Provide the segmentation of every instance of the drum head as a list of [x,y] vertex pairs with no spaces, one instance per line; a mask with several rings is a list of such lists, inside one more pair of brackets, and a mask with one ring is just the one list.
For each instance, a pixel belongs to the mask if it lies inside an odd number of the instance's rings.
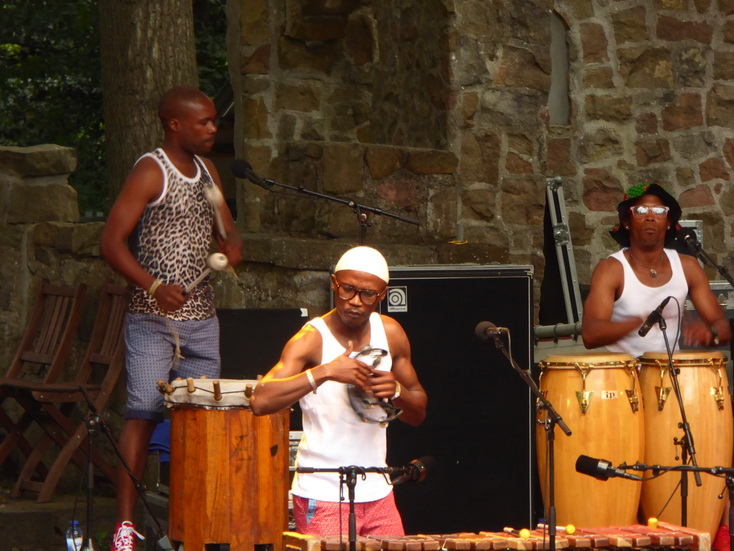
[[[675,363],[682,363],[706,365],[712,362],[719,363],[727,361],[727,359],[720,351],[714,350],[682,350],[673,353],[673,359]],[[664,351],[653,351],[651,352],[645,352],[640,358],[642,363],[650,362],[651,363],[663,362],[667,363],[668,359],[668,354]]]
[[601,368],[606,367],[625,367],[630,364],[634,364],[635,360],[630,354],[622,353],[589,353],[591,354],[569,355],[549,355],[543,361],[538,362],[541,368],[573,368],[577,365],[589,366]]

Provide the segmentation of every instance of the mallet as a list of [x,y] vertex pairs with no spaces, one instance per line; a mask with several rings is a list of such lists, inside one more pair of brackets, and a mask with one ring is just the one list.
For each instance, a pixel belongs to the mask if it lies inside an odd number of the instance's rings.
[[184,290],[185,294],[189,294],[194,288],[197,285],[214,270],[219,271],[224,270],[228,265],[227,257],[221,253],[212,253],[207,259],[208,267],[191,283]]

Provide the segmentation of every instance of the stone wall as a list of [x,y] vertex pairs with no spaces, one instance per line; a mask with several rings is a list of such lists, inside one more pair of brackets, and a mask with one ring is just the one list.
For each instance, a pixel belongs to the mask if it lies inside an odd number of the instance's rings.
[[68,183],[69,174],[76,168],[76,152],[72,149],[54,145],[40,145],[31,147],[0,147],[0,292],[0,365],[7,366],[13,358],[40,283],[45,279],[57,284],[74,285],[85,283],[88,287],[88,297],[80,332],[82,339],[89,335],[96,311],[97,292],[105,279],[115,279],[115,276],[99,256],[98,244],[103,222],[80,223],[76,191]]
[[[431,0],[420,2],[373,0],[232,0],[228,3],[230,67],[237,117],[236,152],[251,162],[258,174],[288,185],[345,197],[420,221],[418,227],[375,216],[366,241],[385,249],[392,264],[471,262],[533,264],[537,283],[543,279],[543,220],[547,178],[561,176],[580,283],[587,284],[596,262],[617,248],[607,231],[616,223],[615,208],[628,186],[656,181],[680,198],[685,218],[704,220],[704,248],[720,263],[731,264],[729,252],[733,236],[734,192],[727,186],[734,166],[734,72],[734,0]],[[332,245],[359,241],[359,226],[349,208],[277,189],[270,192],[243,181],[238,182],[239,223],[249,240],[248,261],[297,272],[328,269]],[[560,81],[562,103],[569,104],[569,120],[557,122],[551,95]],[[553,19],[568,49],[559,56],[552,29]]]

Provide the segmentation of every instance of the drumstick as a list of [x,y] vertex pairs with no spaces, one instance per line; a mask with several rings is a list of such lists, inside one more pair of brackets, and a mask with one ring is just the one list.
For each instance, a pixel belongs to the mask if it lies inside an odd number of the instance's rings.
[[184,293],[188,294],[206,277],[207,277],[212,270],[220,271],[225,269],[228,265],[227,257],[221,253],[212,253],[207,259],[208,267],[191,283],[185,288]]
[[224,198],[219,188],[216,184],[204,186],[204,194],[206,198],[210,203],[212,205],[215,218],[219,233],[224,240],[227,240],[227,233],[219,210],[222,204],[224,204]]

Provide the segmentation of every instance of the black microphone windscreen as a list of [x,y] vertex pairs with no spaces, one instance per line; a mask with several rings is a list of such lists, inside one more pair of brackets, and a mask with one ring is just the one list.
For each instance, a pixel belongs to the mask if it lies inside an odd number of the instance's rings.
[[489,340],[488,330],[495,328],[496,326],[492,323],[488,321],[479,322],[475,328],[475,336],[479,339],[485,341]]
[[249,162],[243,159],[237,159],[232,162],[231,167],[231,171],[235,177],[246,179],[248,177],[248,173],[252,173],[252,167]]
[[593,458],[585,455],[580,455],[577,459],[575,466],[576,471],[582,474],[588,474],[586,475],[596,476],[599,460]]

